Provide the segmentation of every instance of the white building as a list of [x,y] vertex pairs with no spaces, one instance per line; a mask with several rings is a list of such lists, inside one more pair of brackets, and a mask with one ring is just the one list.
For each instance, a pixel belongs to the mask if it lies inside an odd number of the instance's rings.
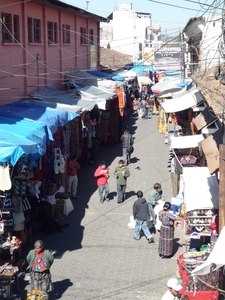
[[137,12],[132,9],[132,3],[123,3],[119,5],[119,10],[114,11],[108,18],[110,20],[109,23],[100,23],[100,45],[103,47],[109,47],[114,50],[133,56],[133,60],[136,61],[142,59],[144,48],[145,43],[150,40],[151,30],[151,14],[149,13]]
[[208,69],[218,64],[221,59],[221,55],[219,49],[221,43],[224,45],[222,34],[222,15],[216,15],[212,16],[191,18],[186,25],[183,30],[183,39],[184,37],[183,49],[184,57],[183,55],[184,74],[185,78],[189,77],[193,74],[199,71],[203,71]]

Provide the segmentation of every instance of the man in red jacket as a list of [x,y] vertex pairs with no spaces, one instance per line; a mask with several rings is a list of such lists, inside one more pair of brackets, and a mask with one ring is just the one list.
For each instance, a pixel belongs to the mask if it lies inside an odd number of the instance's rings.
[[[109,192],[109,188],[108,179],[110,175],[109,176],[109,171],[107,167],[106,169],[106,165],[104,161],[102,161],[99,163],[99,167],[96,170],[94,174],[94,175],[97,179],[97,183],[99,194],[100,199],[100,203],[103,203],[105,199],[108,203],[109,199],[108,196]],[[104,196],[103,194],[104,192]]]

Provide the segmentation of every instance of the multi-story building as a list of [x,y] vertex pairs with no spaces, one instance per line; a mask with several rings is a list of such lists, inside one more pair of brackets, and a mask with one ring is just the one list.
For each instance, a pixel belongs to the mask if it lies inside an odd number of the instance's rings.
[[141,60],[143,57],[144,47],[146,40],[150,40],[151,30],[152,32],[151,21],[151,13],[137,12],[132,9],[132,3],[123,3],[119,5],[119,9],[111,13],[108,19],[111,21],[108,23],[101,23],[100,27],[100,32],[101,46],[105,47],[109,47],[114,50],[124,53],[133,57],[133,61]]
[[0,104],[10,103],[28,95],[33,92],[48,87],[60,89],[64,89],[64,74],[74,68],[85,70],[93,68],[97,69],[100,63],[99,50],[99,32],[100,22],[106,22],[107,19],[60,1],[54,0],[31,0],[27,1],[13,0],[1,0],[0,11],[1,20],[0,21],[1,34],[0,55]]
[[[221,42],[222,36],[222,20],[221,15],[216,15],[212,16],[204,17],[199,17],[191,18],[186,25],[183,30],[183,37],[184,41],[183,46],[183,56],[184,74],[185,78],[189,77],[199,71],[203,71],[208,69],[214,66],[220,61],[221,55],[219,48]],[[221,44],[224,44],[223,39]]]

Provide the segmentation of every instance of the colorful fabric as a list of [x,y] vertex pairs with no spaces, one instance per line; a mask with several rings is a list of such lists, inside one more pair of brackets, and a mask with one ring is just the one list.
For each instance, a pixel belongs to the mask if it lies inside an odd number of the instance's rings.
[[51,275],[49,271],[41,272],[35,272],[31,271],[30,273],[31,283],[31,290],[36,290],[36,289],[40,290],[44,292],[48,292],[53,291],[53,287],[51,279]]
[[164,133],[168,132],[167,121],[166,115],[164,110],[161,108],[159,113],[158,120],[158,127],[159,133]]
[[35,257],[31,265],[32,271],[37,272],[43,272],[47,270],[48,268],[48,264],[44,255],[44,252],[39,253],[41,254],[36,253]]
[[160,232],[159,243],[158,252],[164,256],[171,256],[173,252],[174,229],[173,225],[174,223],[175,217],[170,211],[166,211],[162,210],[164,211],[160,211],[158,217],[162,224],[160,228]]

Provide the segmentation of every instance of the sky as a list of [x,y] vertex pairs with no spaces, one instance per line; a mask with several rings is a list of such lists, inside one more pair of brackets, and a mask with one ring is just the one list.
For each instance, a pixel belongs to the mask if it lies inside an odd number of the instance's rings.
[[[199,17],[204,14],[211,13],[222,14],[222,3],[220,6],[218,5],[224,1],[218,0],[151,0],[135,0],[131,1],[127,0],[91,0],[87,1],[85,0],[60,0],[62,1],[80,8],[87,10],[92,13],[105,17],[109,16],[111,12],[115,11],[119,6],[120,3],[132,3],[132,9],[138,12],[151,13],[152,17],[152,23],[155,24],[161,23],[162,33],[166,31],[168,35],[177,33],[184,28],[190,18]],[[89,2],[88,5],[88,10],[87,7],[87,2]],[[174,6],[179,6],[179,8]],[[201,4],[204,3],[205,5]]]

